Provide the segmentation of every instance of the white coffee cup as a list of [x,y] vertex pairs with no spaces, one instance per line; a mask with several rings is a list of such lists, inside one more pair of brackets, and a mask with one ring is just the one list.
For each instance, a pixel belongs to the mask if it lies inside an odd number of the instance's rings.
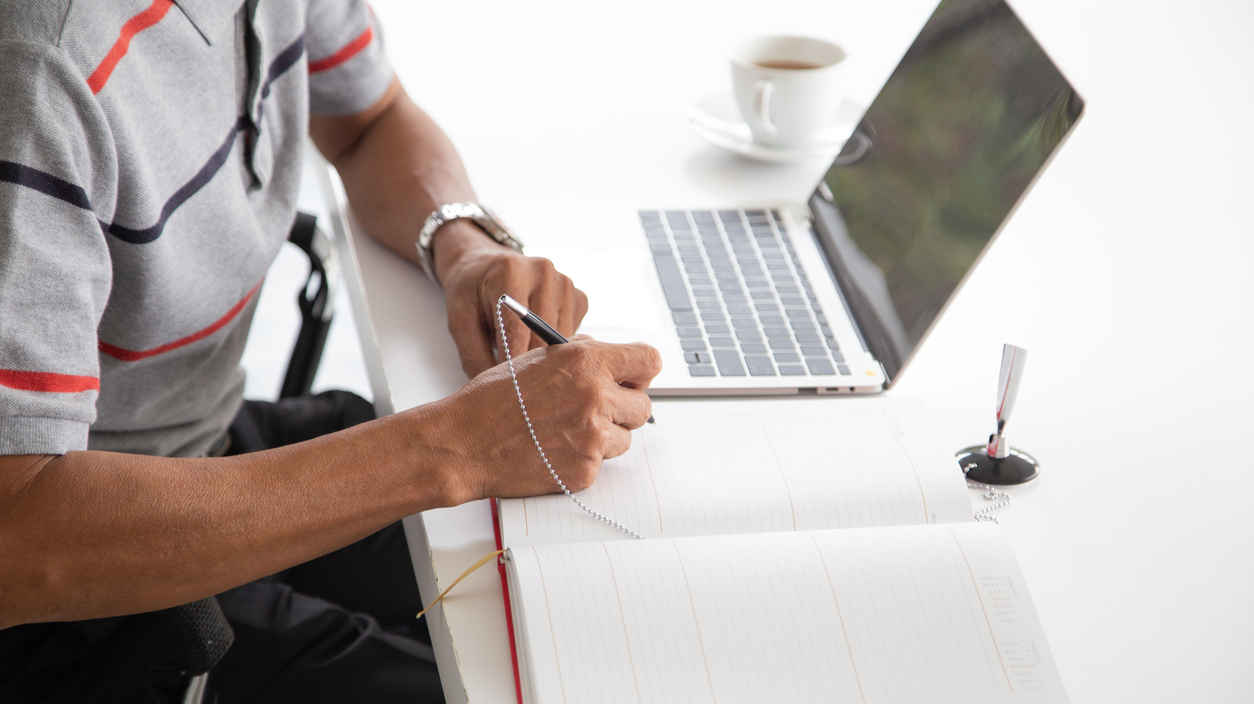
[[773,36],[758,38],[742,43],[731,54],[731,69],[734,92],[738,106],[756,141],[765,145],[781,147],[805,147],[814,143],[820,130],[832,123],[842,102],[842,65],[847,54],[838,46],[826,41],[805,37]]

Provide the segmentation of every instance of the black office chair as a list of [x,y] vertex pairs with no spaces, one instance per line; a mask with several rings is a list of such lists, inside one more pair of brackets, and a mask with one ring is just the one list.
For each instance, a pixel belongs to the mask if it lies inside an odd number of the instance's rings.
[[[307,395],[310,390],[324,350],[333,315],[334,295],[340,279],[340,269],[333,245],[328,236],[316,226],[316,216],[298,212],[288,239],[309,257],[310,273],[296,299],[302,316],[302,325],[287,368],[279,398]],[[234,634],[215,597],[207,597],[196,602],[166,609],[162,613],[170,617],[176,625],[188,651],[187,661],[181,673],[191,678],[184,695],[183,704],[202,704],[209,673],[225,654],[233,642]]]

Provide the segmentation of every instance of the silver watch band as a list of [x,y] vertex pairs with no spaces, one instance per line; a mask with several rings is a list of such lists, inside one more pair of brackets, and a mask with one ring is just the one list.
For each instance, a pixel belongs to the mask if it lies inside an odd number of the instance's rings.
[[442,225],[455,219],[469,218],[498,243],[520,253],[523,251],[523,244],[495,215],[490,209],[476,202],[445,204],[431,214],[426,220],[420,232],[416,245],[418,257],[424,271],[432,281],[442,286],[434,268],[434,258],[431,246],[436,233]]

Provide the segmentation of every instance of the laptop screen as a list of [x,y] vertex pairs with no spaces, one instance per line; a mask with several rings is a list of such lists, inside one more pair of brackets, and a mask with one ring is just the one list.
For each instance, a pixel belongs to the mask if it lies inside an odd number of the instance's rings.
[[885,368],[890,384],[909,360],[945,306],[1081,114],[1083,102],[1012,11],[1002,0],[943,0],[898,65],[809,201],[817,235],[868,347]]

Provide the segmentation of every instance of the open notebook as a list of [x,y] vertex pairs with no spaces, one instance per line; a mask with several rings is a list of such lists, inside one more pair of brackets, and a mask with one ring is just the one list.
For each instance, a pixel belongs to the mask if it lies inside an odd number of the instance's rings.
[[965,483],[951,456],[878,408],[798,401],[761,404],[725,401],[655,404],[656,423],[636,431],[628,454],[606,462],[595,485],[579,495],[583,501],[646,537],[637,541],[588,517],[561,494],[497,502],[498,539],[507,551],[503,571],[520,702],[1066,702],[1067,698],[1014,556],[997,526],[974,523]]

